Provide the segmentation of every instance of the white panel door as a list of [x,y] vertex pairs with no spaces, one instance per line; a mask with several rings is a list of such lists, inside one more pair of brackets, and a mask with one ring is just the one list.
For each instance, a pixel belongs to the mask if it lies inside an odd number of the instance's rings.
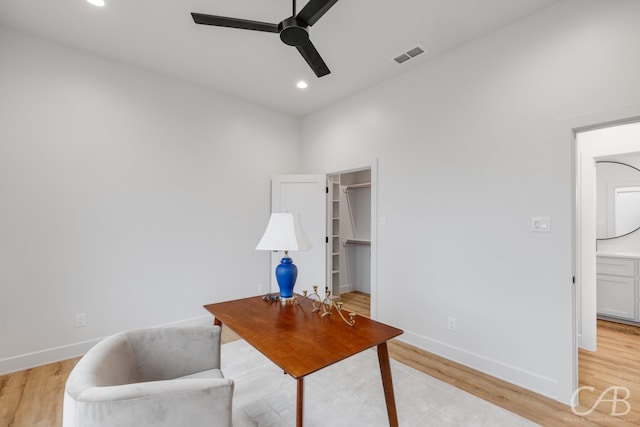
[[[303,290],[311,291],[313,285],[318,285],[320,293],[325,289],[326,281],[326,175],[279,175],[272,178],[272,213],[288,212],[300,215],[302,225],[312,245],[311,250],[290,252],[289,255],[298,269],[298,277],[293,291],[301,294]],[[271,293],[279,291],[275,275],[275,269],[283,255],[282,253],[272,253]]]

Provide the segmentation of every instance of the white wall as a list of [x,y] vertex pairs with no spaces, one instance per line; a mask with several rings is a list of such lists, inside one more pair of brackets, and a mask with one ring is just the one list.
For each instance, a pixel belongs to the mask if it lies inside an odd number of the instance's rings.
[[[386,227],[378,229],[377,319],[405,329],[404,340],[569,404],[573,390],[574,352],[572,305],[572,140],[557,140],[558,127],[568,119],[637,103],[640,96],[640,25],[640,2],[633,0],[569,0],[374,87],[303,120],[303,154],[306,170],[336,170],[344,163],[378,157],[378,216],[386,218]],[[551,233],[531,233],[531,216],[551,216]],[[457,318],[457,332],[446,330],[448,316]]]
[[[204,89],[76,51],[0,28],[0,247],[0,373],[79,354],[100,337],[122,330],[188,320],[210,322],[202,304],[258,294],[258,285],[269,281],[269,254],[254,250],[267,222],[270,209],[270,177],[277,173],[298,173],[300,128],[299,119],[215,94]],[[83,328],[74,327],[74,314],[86,313],[87,326]]]

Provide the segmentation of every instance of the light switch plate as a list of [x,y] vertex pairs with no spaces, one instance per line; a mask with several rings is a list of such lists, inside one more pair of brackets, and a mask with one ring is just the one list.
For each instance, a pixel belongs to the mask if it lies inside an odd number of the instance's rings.
[[540,216],[538,217],[531,217],[531,231],[536,232],[551,232],[551,220],[549,216]]

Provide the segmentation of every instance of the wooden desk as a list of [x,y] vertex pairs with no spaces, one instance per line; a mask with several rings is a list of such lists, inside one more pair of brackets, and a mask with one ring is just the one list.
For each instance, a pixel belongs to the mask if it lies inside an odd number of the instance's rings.
[[329,316],[322,317],[319,313],[313,313],[310,300],[303,301],[301,305],[266,302],[259,296],[203,306],[214,316],[216,325],[226,325],[236,333],[297,381],[296,426],[302,427],[303,415],[304,377],[376,345],[390,426],[397,427],[398,424],[387,345],[387,341],[403,333],[401,330],[364,317],[357,316],[355,326],[351,327],[345,323],[335,311]]

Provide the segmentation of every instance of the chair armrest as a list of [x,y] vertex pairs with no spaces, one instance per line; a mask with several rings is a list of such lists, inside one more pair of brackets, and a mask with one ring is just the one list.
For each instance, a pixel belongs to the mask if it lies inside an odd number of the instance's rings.
[[183,379],[156,381],[103,387],[92,387],[85,390],[76,399],[78,402],[97,403],[107,402],[111,404],[120,401],[124,401],[142,398],[155,399],[159,399],[175,395],[189,393],[197,393],[209,390],[217,390],[216,393],[228,394],[231,395],[233,390],[234,385],[233,380],[222,378],[196,378],[192,379]]
[[156,427],[173,426],[231,426],[232,398],[234,385],[231,379],[182,379],[103,387],[95,387],[87,389],[69,406],[74,413],[73,418],[79,426],[85,427],[112,426],[132,427],[152,425]]

